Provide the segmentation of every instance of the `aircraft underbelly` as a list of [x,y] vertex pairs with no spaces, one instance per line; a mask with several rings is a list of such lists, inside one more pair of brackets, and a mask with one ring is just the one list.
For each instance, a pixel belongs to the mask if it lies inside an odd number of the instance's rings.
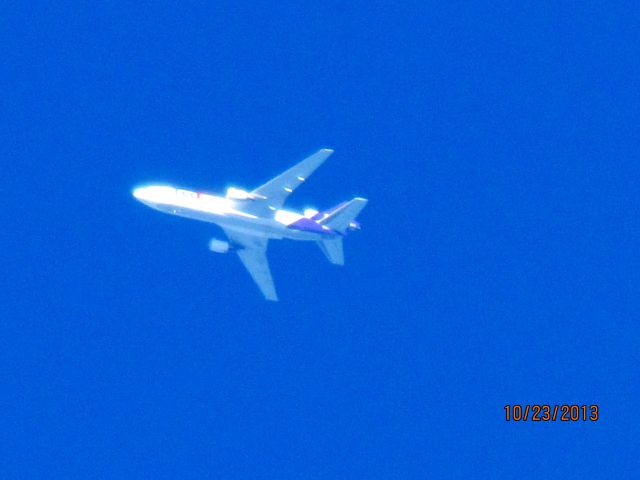
[[306,231],[290,228],[283,224],[273,219],[261,218],[249,218],[236,215],[230,213],[220,214],[173,205],[153,205],[160,211],[182,217],[216,224],[223,228],[233,230],[245,234],[265,238],[276,239],[280,239],[284,238],[296,240],[317,241],[326,237],[318,233]]
[[213,239],[209,241],[209,250],[220,253],[234,251],[264,296],[266,300],[277,301],[278,297],[270,270],[267,254],[269,239],[284,239],[316,241],[331,263],[338,265],[344,264],[342,238],[348,229],[357,228],[356,216],[366,203],[366,199],[356,198],[349,202],[344,202],[324,212],[308,209],[303,214],[283,209],[289,195],[306,180],[326,159],[333,151],[329,149],[322,149],[250,192],[234,187],[229,187],[223,197],[204,192],[186,190],[168,185],[151,185],[135,188],[132,193],[135,198],[147,206],[164,213],[218,225],[223,231],[228,241]]
[[265,238],[278,239],[286,238],[298,240],[303,240],[314,241],[323,237],[319,234],[292,229],[272,219],[258,218],[249,218],[238,216],[231,214],[222,215],[209,212],[169,206],[163,210],[169,213],[186,218],[198,220],[216,224],[223,228],[229,229],[241,233]]

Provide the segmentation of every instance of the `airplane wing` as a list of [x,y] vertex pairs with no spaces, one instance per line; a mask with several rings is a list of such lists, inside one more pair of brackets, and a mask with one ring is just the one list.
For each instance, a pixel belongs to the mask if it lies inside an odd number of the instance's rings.
[[225,233],[231,242],[237,245],[237,253],[240,259],[267,300],[278,301],[277,295],[269,267],[266,251],[268,243],[268,239],[249,235],[241,233],[228,229],[224,229]]
[[289,195],[311,175],[334,151],[330,149],[321,149],[281,174],[251,192],[255,196],[265,201],[264,203],[273,210],[281,208]]

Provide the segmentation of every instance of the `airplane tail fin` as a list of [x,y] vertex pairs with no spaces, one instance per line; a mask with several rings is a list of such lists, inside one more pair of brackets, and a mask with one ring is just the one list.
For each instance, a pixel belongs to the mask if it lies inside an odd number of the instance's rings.
[[319,221],[319,223],[343,234],[350,228],[358,230],[359,226],[355,219],[367,203],[367,199],[357,197],[340,205],[324,213],[327,215]]

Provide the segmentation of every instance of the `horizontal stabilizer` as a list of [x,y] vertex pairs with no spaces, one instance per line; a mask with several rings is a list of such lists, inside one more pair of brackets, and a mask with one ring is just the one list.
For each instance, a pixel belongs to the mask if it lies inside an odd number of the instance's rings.
[[344,265],[343,242],[341,237],[333,238],[321,240],[317,242],[320,248],[327,258],[332,264],[339,265]]
[[351,224],[367,204],[367,199],[356,197],[333,211],[327,216],[320,220],[319,223],[341,233],[345,233]]

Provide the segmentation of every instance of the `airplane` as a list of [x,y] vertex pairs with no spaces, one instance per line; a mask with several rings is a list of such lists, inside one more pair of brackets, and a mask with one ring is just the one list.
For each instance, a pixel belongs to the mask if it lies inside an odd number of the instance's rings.
[[142,203],[161,212],[216,224],[222,228],[227,237],[228,241],[212,238],[209,242],[209,249],[219,254],[234,250],[264,296],[268,301],[279,301],[270,271],[266,253],[269,239],[290,239],[316,242],[329,261],[336,265],[344,265],[343,239],[348,231],[361,229],[356,218],[368,202],[366,198],[357,197],[322,212],[308,208],[301,214],[282,209],[287,197],[299,186],[334,152],[330,149],[320,149],[291,168],[250,192],[233,187],[227,189],[224,197],[162,185],[152,185],[133,189],[133,196]]

